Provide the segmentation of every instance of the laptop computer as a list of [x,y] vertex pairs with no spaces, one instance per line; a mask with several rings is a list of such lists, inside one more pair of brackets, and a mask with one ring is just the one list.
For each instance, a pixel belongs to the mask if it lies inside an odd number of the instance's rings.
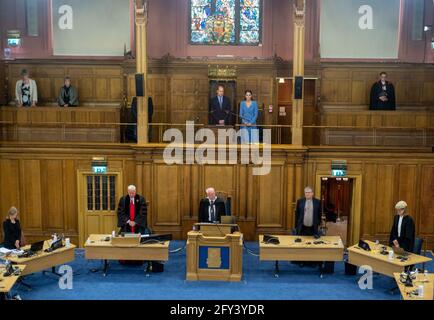
[[40,242],[33,243],[30,248],[31,253],[32,252],[36,252],[34,253],[41,251],[43,248],[45,241],[38,241]]

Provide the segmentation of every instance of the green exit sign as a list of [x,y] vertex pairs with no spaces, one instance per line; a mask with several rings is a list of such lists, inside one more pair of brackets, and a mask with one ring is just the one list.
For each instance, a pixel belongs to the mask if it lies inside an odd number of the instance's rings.
[[93,166],[92,169],[94,174],[106,174],[107,172],[107,166]]

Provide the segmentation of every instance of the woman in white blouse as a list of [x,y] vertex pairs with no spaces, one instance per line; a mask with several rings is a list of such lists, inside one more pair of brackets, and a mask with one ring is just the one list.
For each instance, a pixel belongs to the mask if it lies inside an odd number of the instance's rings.
[[29,77],[27,70],[22,70],[21,75],[22,79],[18,80],[16,84],[15,92],[16,98],[16,105],[19,107],[35,107],[38,100],[38,95],[36,82]]

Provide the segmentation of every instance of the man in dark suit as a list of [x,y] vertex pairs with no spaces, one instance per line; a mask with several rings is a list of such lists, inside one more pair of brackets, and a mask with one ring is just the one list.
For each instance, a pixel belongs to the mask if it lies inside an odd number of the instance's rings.
[[370,110],[396,110],[395,95],[395,90],[393,84],[387,81],[387,72],[381,72],[379,81],[374,84],[371,89],[370,98]]
[[207,197],[200,201],[199,210],[199,222],[208,223],[221,222],[221,216],[226,215],[226,211],[225,204],[222,200],[216,197],[216,193],[214,188],[208,188],[206,191]]
[[212,125],[232,125],[232,109],[230,100],[223,95],[225,90],[223,85],[219,85],[217,89],[217,96],[210,100],[209,111],[210,112],[209,119],[209,123]]
[[295,223],[297,235],[304,235],[309,236],[320,237],[319,227],[321,223],[321,207],[320,200],[314,198],[314,194],[311,187],[306,187],[304,190],[305,196],[304,198],[297,200],[296,209],[295,216],[296,214],[296,219]]
[[119,202],[118,209],[118,227],[121,228],[121,232],[136,233],[145,234],[150,233],[147,227],[147,206],[146,201],[144,197],[136,193],[136,187],[132,185],[128,187],[128,195],[121,197]]

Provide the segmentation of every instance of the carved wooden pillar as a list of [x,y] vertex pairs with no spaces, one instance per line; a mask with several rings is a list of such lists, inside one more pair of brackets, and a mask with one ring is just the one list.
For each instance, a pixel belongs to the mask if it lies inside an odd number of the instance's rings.
[[[305,0],[291,0],[294,4],[294,33],[293,56],[293,83],[295,86],[295,77],[300,76],[304,77],[305,49],[305,8],[306,10]],[[292,145],[303,145],[303,113],[304,99],[295,99],[293,94],[292,119]]]
[[147,32],[148,10],[148,5],[146,1],[142,0],[135,0],[135,15],[136,33],[135,37],[136,45],[136,72],[144,75],[144,89],[143,87],[144,97],[137,97],[137,140],[138,144],[148,144],[148,123],[147,92]]

